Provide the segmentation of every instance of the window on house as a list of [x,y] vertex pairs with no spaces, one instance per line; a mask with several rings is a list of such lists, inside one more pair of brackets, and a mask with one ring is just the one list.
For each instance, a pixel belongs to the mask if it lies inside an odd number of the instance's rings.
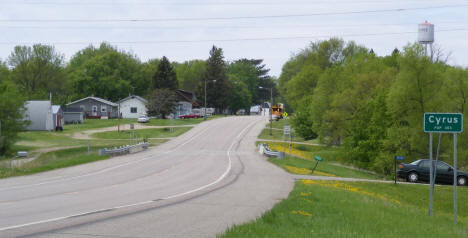
[[137,107],[131,107],[130,109],[131,113],[137,113]]
[[101,111],[102,113],[106,113],[107,111],[107,110],[106,106],[101,106]]

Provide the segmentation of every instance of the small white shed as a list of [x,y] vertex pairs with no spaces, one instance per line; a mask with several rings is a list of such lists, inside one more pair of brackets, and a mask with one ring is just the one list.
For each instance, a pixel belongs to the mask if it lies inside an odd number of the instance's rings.
[[141,116],[146,116],[147,114],[147,100],[139,96],[134,95],[130,95],[130,96],[121,100],[120,101],[120,111],[122,118],[137,118]]
[[29,120],[30,124],[26,128],[26,130],[39,130],[50,131],[54,129],[53,120],[52,105],[50,101],[26,101],[25,105],[26,109],[25,116],[24,120]]

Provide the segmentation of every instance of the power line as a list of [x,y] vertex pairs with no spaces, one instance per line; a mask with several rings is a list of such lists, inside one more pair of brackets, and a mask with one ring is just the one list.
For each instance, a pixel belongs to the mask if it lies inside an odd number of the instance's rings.
[[[81,6],[86,5],[114,5],[118,4],[123,5],[165,5],[182,6],[186,5],[190,6],[195,5],[199,6],[200,5],[296,5],[298,4],[303,5],[307,5],[325,3],[351,3],[349,4],[368,3],[379,4],[394,3],[394,0],[381,0],[377,1],[369,0],[354,1],[350,2],[349,0],[329,0],[309,1],[311,0],[301,1],[295,0],[289,1],[199,1],[195,2],[191,1],[135,1],[130,2],[126,1],[64,1],[20,1],[16,0],[14,1],[3,1],[2,5],[3,4],[20,5],[49,5],[72,6],[77,5]],[[411,2],[420,2],[420,0],[407,0],[406,3]],[[446,1],[438,0],[433,1],[434,2],[442,2],[446,3]]]
[[352,11],[334,12],[313,13],[307,14],[297,14],[275,15],[251,16],[243,16],[221,17],[212,17],[190,18],[145,18],[137,19],[139,18],[127,19],[0,19],[0,22],[165,22],[188,21],[195,21],[238,20],[265,19],[274,19],[300,17],[326,16],[337,15],[369,14],[374,13],[396,12],[411,11],[426,10],[431,9],[454,8],[467,7],[468,4],[458,4],[454,5],[450,5],[430,6],[426,7],[404,8],[383,9],[375,10]]
[[[396,35],[413,34],[417,33],[417,31],[407,31],[405,32],[397,32],[377,33],[353,34],[331,35],[320,35],[298,36],[273,37],[251,38],[224,39],[211,39],[189,40],[171,40],[149,41],[104,41],[113,44],[130,44],[134,45],[139,44],[156,44],[179,43],[193,43],[216,42],[225,42],[248,41],[254,41],[277,40],[284,40],[307,39],[327,38],[336,37],[351,37],[374,36]],[[101,43],[99,42],[45,42],[42,44],[61,45],[79,45],[95,43]],[[0,42],[0,45],[30,45],[35,44],[38,42]],[[456,29],[446,29],[438,30],[435,32],[447,32],[468,31],[468,28],[458,28]]]
[[[248,29],[289,28],[287,29],[296,28],[345,28],[359,28],[371,26],[416,26],[415,21],[410,23],[375,23],[365,24],[367,23],[351,24],[325,25],[321,24],[285,24],[263,25],[237,25],[209,26],[196,25],[194,26],[123,26],[119,25],[107,26],[42,26],[38,25],[20,26],[13,26],[9,25],[3,26],[0,25],[0,29],[19,29],[48,30],[88,30],[170,30],[193,29]],[[444,26],[443,23],[457,23],[458,26],[464,27],[468,22],[458,21],[436,21],[437,27]]]

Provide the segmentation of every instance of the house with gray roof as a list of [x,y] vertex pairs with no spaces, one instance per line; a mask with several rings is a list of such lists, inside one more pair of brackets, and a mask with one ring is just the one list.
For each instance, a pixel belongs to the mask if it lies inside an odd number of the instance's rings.
[[118,115],[118,104],[109,101],[98,97],[91,96],[66,104],[67,108],[81,108],[86,118],[116,118]]

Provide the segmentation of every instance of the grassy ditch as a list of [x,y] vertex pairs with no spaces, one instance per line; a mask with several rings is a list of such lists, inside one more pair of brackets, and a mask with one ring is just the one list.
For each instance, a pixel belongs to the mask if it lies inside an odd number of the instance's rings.
[[459,204],[458,225],[453,225],[452,204],[452,190],[449,186],[437,187],[434,199],[434,216],[429,218],[427,214],[428,196],[428,187],[419,185],[365,183],[361,182],[348,182],[303,180],[297,181],[293,190],[287,199],[280,202],[271,210],[255,221],[242,225],[235,226],[219,237],[335,237],[339,238],[348,237],[391,238],[402,237],[424,238],[429,237],[468,237],[468,203],[464,202],[468,200],[468,187],[458,189]]
[[98,147],[91,147],[90,154],[88,155],[88,147],[81,147],[77,148],[73,148],[55,151],[41,154],[38,158],[30,162],[25,163],[18,168],[9,169],[8,163],[3,163],[0,169],[0,178],[4,178],[9,177],[25,175],[43,172],[56,169],[87,163],[101,160],[109,158],[109,156],[98,156]]
[[[269,161],[286,170],[287,172],[295,174],[329,176],[372,179],[382,179],[382,176],[356,169],[346,167],[337,162],[337,158],[341,155],[340,149],[336,147],[331,147],[312,145],[293,144],[290,151],[288,144],[284,143],[268,142],[269,147],[273,150],[286,152],[287,156],[284,159],[270,158]],[[311,170],[315,167],[316,163],[314,156],[318,156],[324,160],[319,162],[313,174]]]

